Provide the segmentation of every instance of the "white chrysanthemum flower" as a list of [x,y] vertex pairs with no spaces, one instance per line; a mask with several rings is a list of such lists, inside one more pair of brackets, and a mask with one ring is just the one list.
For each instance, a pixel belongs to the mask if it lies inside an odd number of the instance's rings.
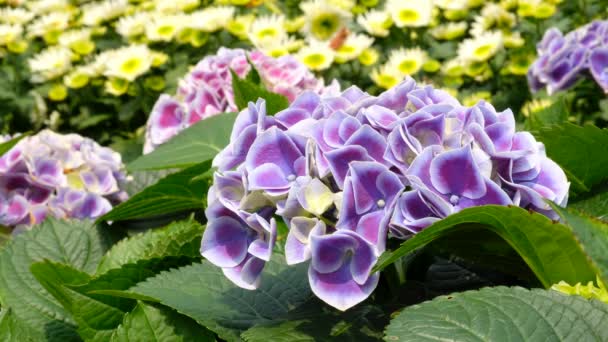
[[226,27],[227,24],[233,19],[235,12],[235,8],[230,6],[220,6],[218,7],[209,7],[202,10],[190,13],[191,20],[188,27],[190,28],[207,32],[213,32]]
[[478,36],[462,41],[458,48],[458,57],[466,63],[475,62],[481,62],[486,61],[495,55],[502,46],[503,42],[502,32],[494,31],[492,32],[486,32]]
[[93,3],[82,6],[82,14],[81,21],[84,25],[91,26],[96,26],[103,22],[116,18],[125,13],[128,7],[128,0],[104,0],[106,1]]
[[28,9],[33,12],[40,15],[41,14],[57,12],[64,10],[69,7],[69,0],[38,0],[36,1],[26,1],[25,4]]
[[433,28],[429,31],[432,36],[436,39],[441,40],[452,40],[461,37],[466,34],[466,31],[468,27],[467,22],[463,21],[461,22],[447,22],[449,23],[439,25]]
[[357,22],[364,28],[366,32],[374,36],[380,37],[384,37],[388,36],[390,28],[393,22],[389,13],[385,11],[377,10],[371,10],[357,18]]
[[287,37],[287,33],[284,27],[285,16],[272,15],[270,16],[263,16],[255,19],[249,28],[248,37],[254,46],[259,49],[263,49],[269,46],[276,45],[277,42],[283,41]]
[[53,31],[60,31],[64,30],[68,27],[71,16],[69,13],[54,12],[43,16],[36,19],[29,25],[28,30],[29,35],[34,37],[41,36]]
[[303,28],[304,32],[313,38],[319,40],[329,40],[338,30],[346,25],[348,19],[352,16],[350,12],[327,1],[319,0],[310,0],[300,4],[300,8],[304,13],[304,18],[306,18],[306,22]]
[[108,77],[114,77],[126,80],[131,82],[151,69],[153,58],[152,52],[144,45],[132,45],[116,50],[112,51],[112,53],[106,56],[106,67],[103,74]]
[[41,83],[61,76],[67,72],[71,67],[72,52],[68,48],[56,46],[58,47],[52,47],[42,51],[28,60],[29,67],[32,74],[31,79],[33,83]]
[[0,9],[0,22],[10,24],[23,24],[28,22],[34,18],[35,14],[22,8],[14,8],[6,7]]
[[179,13],[197,8],[200,4],[200,0],[155,0],[155,7],[156,11],[166,13]]
[[393,65],[387,63],[373,70],[372,71],[370,76],[373,82],[378,86],[382,88],[387,89],[391,88],[398,84],[404,77],[402,73],[395,69]]
[[23,33],[23,29],[21,25],[0,24],[0,46],[6,45],[17,40]]
[[146,25],[146,36],[149,41],[161,41],[170,42],[178,34],[180,30],[188,24],[190,17],[186,15],[158,15],[153,17],[152,21]]
[[372,45],[374,41],[374,39],[363,34],[350,34],[340,47],[335,50],[335,60],[340,63],[342,63],[358,58],[361,53]]
[[492,3],[488,3],[483,8],[480,15],[475,16],[470,33],[474,36],[478,36],[491,29],[498,28],[503,28],[505,29],[513,27],[516,23],[516,16],[503,8],[502,6]]
[[386,10],[391,14],[393,21],[397,27],[420,27],[427,26],[431,23],[433,8],[433,2],[430,0],[419,1],[415,0],[389,0],[386,5]]
[[331,49],[327,43],[311,40],[310,43],[299,50],[296,56],[299,61],[300,61],[310,69],[315,71],[324,70],[330,67],[335,57],[335,53],[333,49]]
[[58,40],[59,44],[66,47],[70,47],[73,44],[84,41],[90,40],[92,32],[90,29],[85,28],[85,29],[65,31],[60,35]]
[[464,0],[434,0],[435,5],[440,8],[444,10],[466,10],[468,7],[468,2],[470,1]]
[[394,50],[392,51],[388,60],[387,64],[392,66],[395,70],[399,71],[403,75],[412,75],[416,73],[420,70],[427,59],[427,54],[422,49],[418,48],[405,49],[401,48],[402,49]]
[[453,59],[445,61],[442,63],[441,70],[442,74],[443,74],[450,77],[458,77],[463,75],[465,70],[465,62],[457,58],[453,58]]
[[146,29],[146,25],[148,25],[152,19],[151,18],[151,14],[148,12],[138,12],[132,15],[120,18],[116,25],[116,31],[122,36],[128,38],[137,36],[145,33]]
[[275,43],[267,45],[259,49],[261,51],[265,54],[276,58],[290,53],[299,49],[304,45],[303,41],[292,36],[288,36],[281,40],[275,42]]

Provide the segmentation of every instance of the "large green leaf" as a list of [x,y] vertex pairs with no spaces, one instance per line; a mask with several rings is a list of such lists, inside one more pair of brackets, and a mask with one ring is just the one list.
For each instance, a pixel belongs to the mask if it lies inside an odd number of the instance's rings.
[[232,79],[232,87],[233,85],[235,103],[239,109],[247,108],[249,102],[256,102],[260,98],[264,99],[266,104],[266,113],[269,115],[273,115],[289,106],[289,101],[285,96],[268,91],[262,84],[256,84],[250,79],[241,79],[231,69]]
[[10,309],[3,309],[0,313],[0,341],[11,342],[13,341],[18,342],[34,342],[35,340],[30,334],[26,326],[16,318]]
[[152,341],[167,342],[196,341],[215,341],[214,335],[191,319],[166,308],[158,308],[139,302],[133,311],[125,315],[122,323],[113,333],[111,337],[111,342],[154,342]]
[[102,229],[86,221],[64,222],[49,218],[45,222],[14,238],[0,253],[0,297],[3,309],[10,309],[12,314],[37,339],[44,339],[56,341],[66,341],[73,340],[78,338],[74,330],[74,322],[70,317],[68,313],[38,282],[30,272],[30,264],[45,259],[65,263],[79,270],[87,272],[94,272],[101,258],[112,242]]
[[98,274],[104,273],[111,269],[120,267],[125,264],[132,263],[142,260],[172,256],[188,256],[192,257],[199,256],[200,240],[202,234],[203,228],[198,222],[191,218],[186,220],[173,223],[164,228],[160,229],[151,230],[141,233],[120,241],[103,257],[97,269]]
[[67,285],[74,285],[86,282],[91,278],[87,275],[76,270],[66,265],[51,262],[47,260],[39,263],[35,263],[31,266],[31,270],[36,278],[48,292],[52,294],[72,316],[77,325],[78,334],[85,340],[90,341],[108,341],[113,331],[122,321],[124,312],[114,307],[71,289]]
[[374,341],[381,341],[383,329],[389,323],[389,316],[385,309],[379,306],[371,305],[359,305],[345,312],[341,312],[329,307],[317,299],[312,299],[309,303],[289,314],[286,320],[255,326],[241,334],[241,338],[248,342],[264,342],[268,341],[279,342],[306,341],[351,341],[355,342]]
[[581,126],[566,123],[564,124],[544,127],[535,132],[535,137],[545,144],[548,156],[556,162],[563,168],[572,184],[573,189],[576,193],[589,191],[595,186],[608,179],[608,174],[606,171],[608,168],[608,130],[602,129],[591,125]]
[[238,340],[240,333],[256,324],[270,323],[285,316],[289,311],[301,305],[312,296],[306,274],[306,265],[287,266],[281,259],[282,255],[274,255],[273,259],[266,264],[260,288],[254,291],[246,290],[237,287],[223,275],[222,270],[207,261],[162,273],[139,284],[128,291],[155,298],[163,304],[191,317],[229,341]]
[[557,99],[554,103],[547,107],[536,111],[529,114],[529,115],[525,122],[525,129],[529,131],[536,130],[540,129],[546,126],[550,126],[556,124],[562,124],[567,122],[569,116],[566,105],[563,99]]
[[188,210],[205,208],[205,200],[207,196],[207,192],[211,181],[211,177],[197,177],[209,170],[211,162],[207,161],[166,177],[115,207],[109,212],[100,218],[99,221],[115,221],[146,218]]
[[431,301],[405,308],[390,324],[386,330],[385,341],[414,341],[418,342],[431,341],[607,341],[608,305],[598,301],[590,301],[578,296],[568,296],[555,291],[541,290],[528,290],[521,288],[489,287],[476,291],[471,291],[439,297]]
[[403,243],[396,251],[384,253],[375,267],[376,270],[382,269],[399,258],[412,252],[450,233],[470,229],[471,225],[489,230],[497,234],[507,242],[522,258],[546,288],[562,280],[572,283],[585,282],[596,279],[594,269],[568,227],[552,221],[545,216],[516,207],[492,206],[471,207],[437,222]]
[[21,140],[26,137],[30,135],[29,131],[28,133],[21,134],[18,136],[8,141],[4,142],[0,144],[0,157],[11,149]]
[[608,284],[608,223],[587,216],[572,209],[565,209],[554,206],[554,208],[564,220],[569,227],[571,227],[573,232],[581,244],[583,249],[590,259],[604,283]]
[[569,203],[568,207],[576,209],[588,215],[601,219],[608,219],[608,190],[583,199],[578,200],[575,202]]
[[131,171],[178,168],[182,168],[192,166],[210,160],[228,144],[232,129],[233,124],[236,117],[236,113],[225,113],[202,120],[186,129],[173,138],[168,142],[160,146],[151,153],[141,156],[126,167]]

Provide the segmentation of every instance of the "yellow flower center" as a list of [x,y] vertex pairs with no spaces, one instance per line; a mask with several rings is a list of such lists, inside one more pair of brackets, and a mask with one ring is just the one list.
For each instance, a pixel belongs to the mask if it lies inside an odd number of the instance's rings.
[[491,56],[490,55],[492,51],[492,45],[488,44],[486,44],[476,48],[473,53],[477,58],[484,60]]
[[419,69],[419,65],[416,61],[412,60],[405,60],[398,64],[398,70],[404,74],[409,75],[416,73]]
[[313,35],[322,40],[329,39],[338,29],[340,25],[340,19],[337,15],[328,13],[319,15],[312,20],[311,30]]
[[257,34],[258,38],[262,39],[266,38],[270,38],[275,37],[279,35],[278,31],[274,28],[267,28],[260,30]]
[[131,74],[136,72],[140,68],[142,64],[142,60],[138,58],[131,58],[123,62],[123,63],[120,68],[121,71],[127,74]]
[[323,64],[326,60],[324,55],[319,53],[314,53],[304,57],[303,62],[308,66],[312,68],[313,67],[317,67]]
[[160,36],[166,36],[164,37],[171,36],[172,36],[175,31],[175,26],[165,25],[163,26],[158,27],[157,32]]
[[401,21],[404,22],[415,22],[419,20],[420,16],[418,12],[412,9],[404,9],[400,11],[398,16]]

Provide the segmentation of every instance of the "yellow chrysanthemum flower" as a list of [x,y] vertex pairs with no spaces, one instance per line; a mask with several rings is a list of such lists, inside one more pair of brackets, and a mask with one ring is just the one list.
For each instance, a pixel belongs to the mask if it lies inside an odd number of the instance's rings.
[[346,20],[351,17],[351,13],[344,9],[330,2],[321,0],[310,0],[300,4],[300,7],[304,13],[304,17],[306,18],[306,23],[303,29],[305,33],[318,40],[328,40],[346,24]]
[[401,0],[389,0],[386,5],[386,10],[391,14],[393,21],[397,27],[419,27],[428,26],[431,22],[433,10],[433,5],[432,1]]
[[312,70],[318,71],[327,69],[332,63],[335,57],[335,52],[326,44],[319,42],[313,42],[299,50],[296,56],[302,63]]
[[388,89],[396,85],[403,80],[403,74],[397,70],[391,65],[387,64],[373,70],[371,74],[371,78],[374,83],[381,88]]

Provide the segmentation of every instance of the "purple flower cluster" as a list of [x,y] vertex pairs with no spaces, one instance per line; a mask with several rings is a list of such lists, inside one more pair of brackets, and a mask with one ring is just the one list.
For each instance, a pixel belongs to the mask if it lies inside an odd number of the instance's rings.
[[269,57],[258,51],[248,52],[241,49],[220,48],[217,55],[208,56],[201,60],[194,68],[181,82],[176,96],[172,97],[166,94],[161,95],[154,107],[148,121],[146,129],[146,141],[144,147],[144,153],[149,153],[184,129],[197,122],[208,117],[226,112],[233,112],[237,110],[232,89],[232,80],[230,70],[232,70],[241,78],[245,77],[251,69],[250,61],[259,72],[261,80],[268,90],[284,95],[291,102],[303,91],[310,90],[320,94],[325,93],[339,93],[339,85],[335,81],[329,87],[324,87],[324,81],[315,77],[306,67],[292,56],[288,55],[277,58]]
[[564,36],[561,31],[556,28],[549,29],[545,34],[541,42],[537,44],[538,59],[533,63],[528,72],[528,82],[531,90],[535,92],[546,86],[547,90],[550,94],[564,90],[574,85],[581,75],[590,73],[600,87],[608,94],[608,20],[596,20],[589,24],[570,32]]
[[526,132],[516,132],[514,117],[510,109],[499,113],[488,103],[482,101],[472,107],[465,107],[447,93],[428,86],[417,86],[413,79],[408,79],[374,98],[354,86],[335,96],[322,97],[312,92],[304,92],[286,109],[273,116],[266,116],[264,101],[260,99],[241,112],[236,119],[229,145],[215,157],[213,164],[218,168],[208,196],[207,227],[202,238],[201,253],[207,260],[220,267],[228,278],[242,288],[256,289],[264,266],[270,258],[277,238],[277,219],[282,219],[289,229],[285,247],[286,262],[290,265],[310,260],[308,276],[311,288],[318,297],[340,310],[346,310],[367,298],[378,284],[379,274],[370,272],[390,237],[405,239],[443,218],[468,207],[491,204],[520,206],[555,217],[545,198],[565,206],[569,185],[565,175],[558,165],[546,157],[544,146]]
[[61,135],[46,129],[34,136],[25,138],[9,151],[0,157],[0,225],[12,227],[21,226],[27,227],[43,221],[48,214],[59,218],[94,219],[110,211],[113,205],[125,200],[127,196],[122,189],[126,179],[120,155],[108,148],[100,146],[92,140],[75,134]]

